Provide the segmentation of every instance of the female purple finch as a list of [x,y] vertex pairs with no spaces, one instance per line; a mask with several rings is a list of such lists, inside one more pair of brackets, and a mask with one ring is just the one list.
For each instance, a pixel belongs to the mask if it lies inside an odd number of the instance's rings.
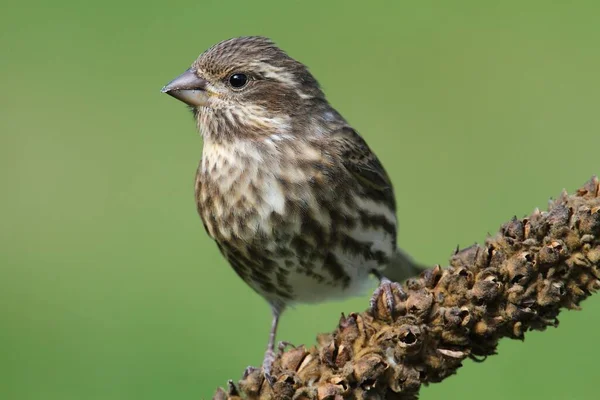
[[375,308],[379,294],[386,293],[387,307],[393,308],[391,290],[400,281],[418,272],[415,264],[396,246],[397,225],[394,194],[391,182],[381,163],[363,139],[327,101],[317,81],[303,64],[290,57],[265,37],[241,37],[220,42],[200,55],[189,69],[161,90],[189,105],[204,141],[202,158],[196,174],[195,196],[199,213],[206,229],[237,274],[271,305],[273,320],[263,367],[264,376],[272,383],[271,373],[278,320],[287,305],[300,302],[316,302],[359,294],[369,282],[369,273],[381,279],[371,303]]

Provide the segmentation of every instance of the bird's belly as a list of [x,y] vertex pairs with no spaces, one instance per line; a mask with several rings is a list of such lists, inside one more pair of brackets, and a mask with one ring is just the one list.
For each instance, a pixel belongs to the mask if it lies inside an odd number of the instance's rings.
[[383,269],[395,250],[395,215],[389,210],[385,216],[386,223],[381,225],[365,216],[370,213],[381,214],[386,207],[372,202],[340,195],[333,181],[321,187],[314,185],[309,176],[288,173],[285,177],[263,171],[246,170],[245,174],[231,173],[221,177],[214,175],[200,181],[198,196],[198,208],[208,232],[239,276],[270,303],[316,302],[360,294],[369,282],[368,275],[375,269]]
[[317,303],[329,300],[341,299],[353,296],[364,294],[365,291],[372,283],[369,278],[369,273],[377,265],[373,263],[369,269],[370,262],[366,260],[358,258],[344,264],[342,273],[331,273],[328,266],[323,264],[317,265],[313,265],[311,270],[307,271],[302,268],[291,269],[287,277],[287,281],[292,289],[291,303]]
[[[257,236],[253,241],[240,243],[227,241],[219,243],[220,249],[233,268],[244,281],[271,303],[310,303],[359,295],[370,285],[369,274],[375,269],[381,269],[384,265],[381,261],[370,256],[371,253],[358,254],[341,246],[328,243],[318,244],[305,236],[291,236],[289,231],[282,232],[274,228],[272,237]],[[373,249],[377,244],[365,244],[365,248]]]
[[342,221],[335,221],[330,207],[322,207],[278,213],[272,210],[268,215],[258,212],[248,219],[245,227],[235,228],[231,236],[217,241],[223,253],[239,276],[256,291],[272,303],[308,303],[359,295],[370,285],[369,274],[374,270],[380,270],[384,268],[395,249],[395,237],[393,233],[379,227],[363,225],[357,216],[349,212]]

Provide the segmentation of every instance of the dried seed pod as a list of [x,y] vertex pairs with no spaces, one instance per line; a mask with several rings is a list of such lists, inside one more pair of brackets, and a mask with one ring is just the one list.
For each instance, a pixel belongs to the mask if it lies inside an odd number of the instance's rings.
[[397,340],[395,351],[395,355],[398,357],[404,357],[413,355],[419,352],[423,344],[422,331],[420,327],[415,325],[402,325],[399,327],[394,329],[394,336]]
[[336,341],[339,343],[351,343],[359,337],[360,333],[356,317],[356,314],[351,314],[346,318],[343,313],[340,320],[336,337]]
[[287,351],[282,353],[281,358],[280,365],[283,370],[297,371],[302,362],[308,354],[304,346],[300,346]]
[[330,383],[334,385],[336,387],[339,394],[344,395],[348,394],[351,387],[349,382],[348,379],[344,376],[335,376],[330,379]]
[[450,260],[450,266],[457,268],[462,267],[470,269],[473,269],[483,264],[487,263],[488,255],[486,249],[482,247],[478,244],[473,245],[468,247],[461,250],[457,250]]
[[387,366],[387,365],[379,355],[372,354],[365,357],[363,357],[355,361],[353,371],[355,380],[364,388],[370,388],[379,380],[380,380]]
[[[490,256],[489,264],[489,268],[496,270],[506,261],[507,257],[506,253],[502,250],[499,246],[504,244],[502,236],[497,236],[495,240],[497,241],[494,245],[488,246],[488,252]],[[488,239],[488,243],[491,241]]]
[[317,387],[310,385],[312,386],[304,386],[298,389],[294,395],[293,400],[313,400],[317,399]]
[[565,294],[565,290],[563,282],[554,282],[550,280],[543,280],[539,286],[538,291],[537,303],[543,307],[555,303],[559,303],[561,299]]
[[[243,379],[239,381],[238,385],[240,390],[248,396],[251,397],[255,396],[258,397],[261,391],[261,387],[263,386],[264,378],[261,369],[252,369]],[[269,386],[268,383],[264,386]]]
[[512,257],[501,266],[501,273],[507,275],[508,280],[511,284],[526,285],[533,277],[535,272],[534,265],[534,256],[531,252],[523,251]]
[[500,293],[501,287],[502,289],[502,284],[495,275],[489,274],[484,278],[477,280],[473,288],[470,292],[471,295],[479,304],[492,302]]
[[337,400],[342,399],[339,388],[335,385],[328,383],[324,383],[317,388],[317,400]]
[[324,341],[320,343],[320,360],[324,363],[331,367],[335,366],[335,359],[337,351],[336,345],[332,337],[328,342]]
[[406,308],[409,313],[414,316],[418,318],[423,318],[429,314],[433,303],[433,295],[429,291],[422,289],[417,291],[413,291],[409,292],[409,296],[406,302]]
[[599,264],[600,262],[600,246],[598,246],[587,251],[587,252],[586,256],[589,261],[594,264]]
[[470,312],[468,307],[461,307],[463,308],[455,307],[451,307],[443,310],[443,317],[445,322],[445,326],[449,329],[451,329],[454,327],[463,327],[468,325],[470,321]]
[[516,216],[513,216],[512,220],[501,227],[500,231],[504,236],[512,239],[515,241],[520,242],[525,239],[525,234],[524,225],[523,221],[517,219]]
[[563,227],[567,227],[571,214],[571,210],[564,204],[556,204],[547,215],[547,222],[550,226],[550,230],[551,229],[555,230]]
[[303,382],[307,382],[317,380],[321,377],[321,370],[322,365],[317,354],[316,353],[316,349],[313,348],[311,352],[306,356],[300,365],[297,370],[297,374]]
[[278,376],[276,381],[272,387],[273,397],[277,399],[289,399],[291,400],[300,382],[295,376],[294,374],[290,374],[284,372]]
[[213,395],[213,400],[226,400],[228,397],[227,393],[221,388],[218,388],[214,396]]

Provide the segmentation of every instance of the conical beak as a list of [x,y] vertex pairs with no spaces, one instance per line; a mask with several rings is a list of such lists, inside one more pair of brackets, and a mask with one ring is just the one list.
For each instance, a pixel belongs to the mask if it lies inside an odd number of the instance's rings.
[[198,77],[196,73],[191,69],[188,70],[173,80],[162,88],[161,92],[165,93],[191,106],[203,106],[207,104],[208,99],[208,95],[206,91],[207,83],[205,79]]

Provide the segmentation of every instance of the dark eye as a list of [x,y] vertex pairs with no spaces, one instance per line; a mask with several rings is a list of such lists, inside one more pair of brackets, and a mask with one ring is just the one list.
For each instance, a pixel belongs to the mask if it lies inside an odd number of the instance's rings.
[[246,85],[248,81],[248,79],[247,75],[239,73],[238,73],[231,75],[229,78],[229,82],[232,87],[236,88],[240,88]]

